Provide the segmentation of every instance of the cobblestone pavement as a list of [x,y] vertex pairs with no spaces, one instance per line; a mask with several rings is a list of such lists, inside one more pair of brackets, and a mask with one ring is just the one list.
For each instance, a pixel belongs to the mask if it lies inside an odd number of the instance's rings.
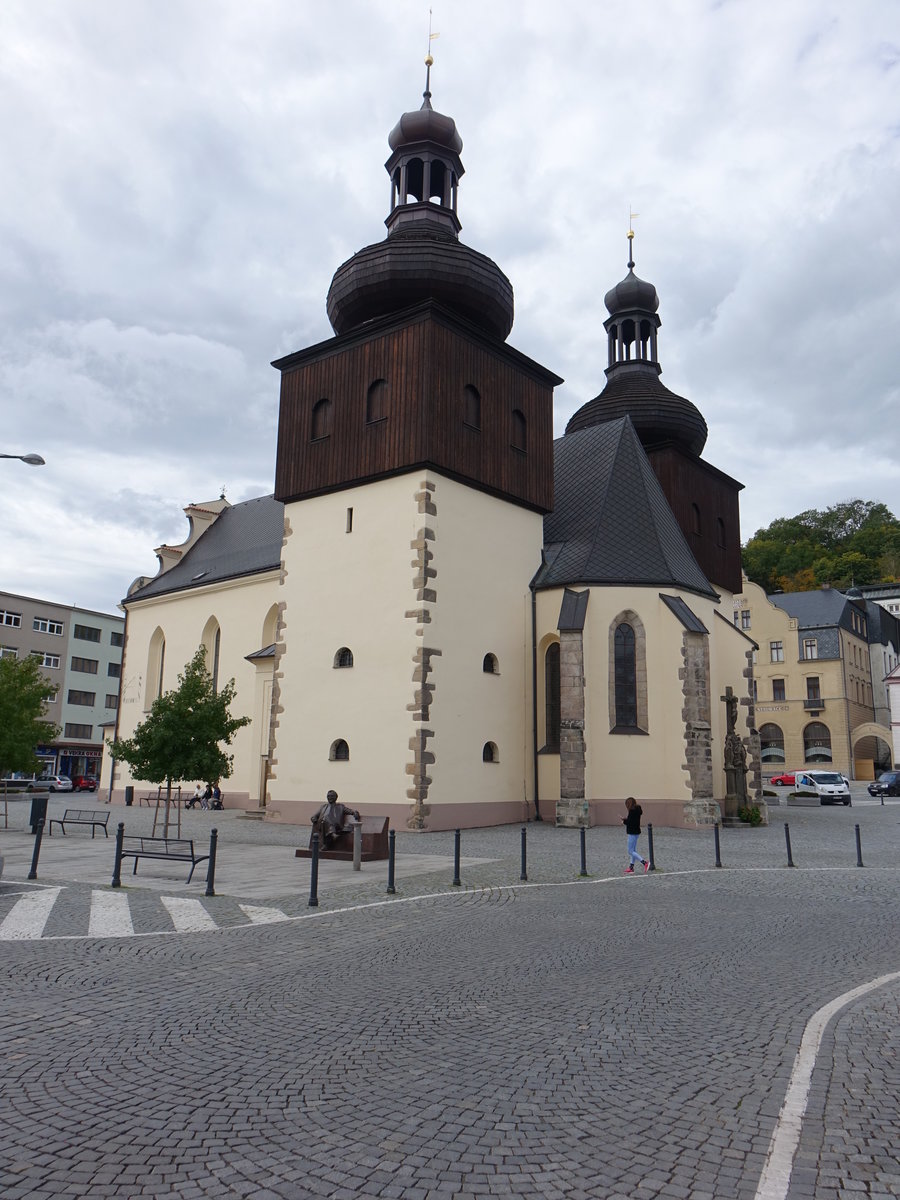
[[[4,1003],[0,1084],[0,1194],[6,1200],[82,1197],[402,1198],[408,1200],[661,1197],[682,1200],[754,1197],[805,1024],[820,1007],[850,989],[900,968],[897,910],[900,807],[854,805],[853,809],[774,810],[770,829],[722,833],[723,870],[714,869],[712,834],[660,830],[654,842],[659,871],[646,877],[622,877],[624,837],[618,830],[588,830],[588,880],[578,880],[578,834],[545,826],[528,826],[528,884],[519,884],[519,828],[465,832],[462,846],[476,857],[456,890],[440,870],[408,877],[392,902],[381,878],[335,885],[314,911],[295,893],[279,899],[297,919],[235,927],[241,899],[181,891],[213,915],[216,927],[176,937],[8,940],[0,958]],[[900,987],[893,983],[854,1001],[828,1027],[815,1070],[788,1198],[900,1197],[897,1048]],[[221,839],[274,839],[296,846],[296,830],[272,832],[238,820],[222,823]],[[452,864],[452,834],[414,838],[408,845]],[[797,870],[785,868],[784,817],[789,817]],[[160,903],[158,881],[129,902]],[[866,869],[856,868],[855,823],[860,823]],[[83,898],[96,889],[81,883],[63,891]],[[78,920],[64,904],[58,929]]]

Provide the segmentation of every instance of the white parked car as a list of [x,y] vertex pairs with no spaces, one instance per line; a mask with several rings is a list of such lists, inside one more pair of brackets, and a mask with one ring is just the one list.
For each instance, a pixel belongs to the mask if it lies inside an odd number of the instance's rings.
[[845,777],[837,772],[819,771],[796,772],[795,785],[797,791],[815,792],[819,796],[820,805],[836,804],[851,805],[851,800],[849,784]]
[[73,789],[72,781],[69,777],[62,775],[45,775],[40,777],[34,785],[30,785],[27,791],[44,789],[50,792],[71,792]]

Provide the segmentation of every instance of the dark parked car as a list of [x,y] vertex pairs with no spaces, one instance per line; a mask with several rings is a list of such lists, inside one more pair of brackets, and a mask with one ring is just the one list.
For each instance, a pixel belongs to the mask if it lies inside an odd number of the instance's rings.
[[73,790],[77,792],[84,791],[88,791],[93,792],[97,789],[99,781],[96,777],[83,775],[74,777],[73,782]]
[[887,771],[881,773],[876,781],[868,785],[867,789],[870,795],[878,797],[885,796],[895,797],[900,796],[900,772],[894,771]]

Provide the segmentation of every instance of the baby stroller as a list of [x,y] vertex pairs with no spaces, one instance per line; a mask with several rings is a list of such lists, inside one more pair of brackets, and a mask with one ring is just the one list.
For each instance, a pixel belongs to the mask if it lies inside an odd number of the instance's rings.
[[210,802],[210,809],[215,810],[224,810],[223,797],[218,785],[213,788],[212,796]]

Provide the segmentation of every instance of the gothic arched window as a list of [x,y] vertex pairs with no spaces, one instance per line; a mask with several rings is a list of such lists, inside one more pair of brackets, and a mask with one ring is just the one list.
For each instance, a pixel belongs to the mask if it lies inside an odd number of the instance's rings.
[[554,642],[547,647],[544,659],[545,689],[545,750],[558,753],[560,746],[561,703],[560,692],[560,643]]

